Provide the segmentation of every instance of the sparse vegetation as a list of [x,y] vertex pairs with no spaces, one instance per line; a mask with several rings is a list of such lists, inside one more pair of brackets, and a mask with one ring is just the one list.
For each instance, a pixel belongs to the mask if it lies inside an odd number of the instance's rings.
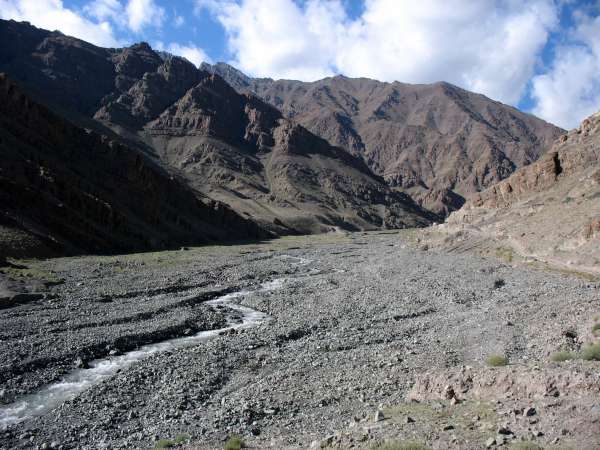
[[551,361],[556,362],[563,362],[569,360],[575,359],[576,355],[570,352],[566,351],[559,351],[551,355]]
[[592,332],[594,336],[600,335],[600,323],[595,323],[592,328]]
[[499,355],[492,355],[487,358],[486,362],[488,366],[493,367],[499,367],[508,365],[509,362],[507,357]]
[[521,442],[515,443],[510,446],[510,450],[542,450],[542,447],[532,442],[526,441],[525,442]]
[[165,439],[161,439],[156,442],[154,449],[164,449],[171,448],[184,443],[189,439],[189,435],[181,434],[176,436],[173,440]]
[[180,444],[184,443],[189,440],[189,436],[185,434],[180,434],[175,437],[174,441],[176,444]]
[[239,450],[243,448],[245,448],[245,444],[241,437],[237,436],[231,436],[226,443],[224,447],[224,450]]
[[590,361],[600,361],[600,343],[595,343],[597,344],[591,344],[587,346],[582,350],[581,355],[582,359]]
[[371,450],[429,450],[429,448],[421,444],[412,442],[407,442],[403,443],[399,441],[389,441],[382,444],[372,447]]
[[504,247],[498,247],[496,250],[496,256],[508,262],[508,263],[512,263],[514,258],[514,252],[512,248]]
[[20,280],[33,279],[49,283],[60,283],[62,280],[57,275],[52,272],[38,268],[32,261],[15,261],[8,261],[14,264],[13,266],[3,267],[0,272],[5,274],[14,279]]

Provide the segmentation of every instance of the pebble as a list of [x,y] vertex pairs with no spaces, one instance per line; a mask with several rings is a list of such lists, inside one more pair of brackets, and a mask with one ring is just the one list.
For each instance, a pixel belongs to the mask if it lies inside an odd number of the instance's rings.
[[374,422],[379,422],[384,420],[385,419],[385,415],[384,414],[381,410],[377,410],[374,415]]

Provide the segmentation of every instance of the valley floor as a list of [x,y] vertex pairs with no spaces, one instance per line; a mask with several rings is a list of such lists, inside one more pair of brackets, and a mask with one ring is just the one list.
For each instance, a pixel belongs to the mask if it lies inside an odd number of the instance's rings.
[[[178,446],[193,449],[221,449],[229,435],[241,435],[249,448],[369,448],[386,439],[418,441],[434,449],[482,449],[532,440],[545,448],[600,449],[600,361],[549,362],[558,349],[578,353],[597,338],[593,334],[594,316],[600,314],[600,283],[564,274],[513,266],[498,259],[419,248],[410,245],[410,230],[285,238],[270,242],[121,256],[64,258],[28,263],[26,269],[10,268],[12,277],[29,274],[55,283],[44,298],[0,310],[0,421],[15,404],[99,358],[112,362],[141,346],[210,329],[220,329],[241,318],[225,306],[206,303],[229,292],[249,291],[233,300],[271,317],[257,326],[227,331],[191,346],[164,349],[124,367],[57,408],[14,425],[0,422],[0,449],[35,448],[77,449],[149,448],[182,440]],[[485,361],[493,355],[507,356],[509,366],[488,368]]]

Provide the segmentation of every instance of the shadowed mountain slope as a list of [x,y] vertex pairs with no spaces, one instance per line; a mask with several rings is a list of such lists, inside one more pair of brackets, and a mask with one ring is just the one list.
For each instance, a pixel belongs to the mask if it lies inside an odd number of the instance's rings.
[[156,157],[158,163],[180,175],[190,185],[214,199],[224,201],[240,214],[278,234],[323,232],[340,228],[351,230],[428,225],[436,217],[423,210],[405,194],[394,192],[359,158],[331,145],[294,122],[284,118],[278,110],[252,95],[240,95],[219,77],[197,69],[185,59],[157,53],[144,43],[121,49],[102,49],[56,32],[46,32],[22,23],[0,21],[0,38],[23,40],[23,45],[17,50],[3,48],[0,52],[0,67],[25,86],[38,98],[78,123],[118,137],[129,145]]
[[5,256],[45,256],[86,252],[124,252],[170,248],[177,246],[224,240],[255,238],[268,235],[254,223],[240,217],[225,205],[210,199],[191,189],[140,152],[88,130],[84,130],[63,119],[32,100],[4,75],[0,74],[0,202],[0,255]]

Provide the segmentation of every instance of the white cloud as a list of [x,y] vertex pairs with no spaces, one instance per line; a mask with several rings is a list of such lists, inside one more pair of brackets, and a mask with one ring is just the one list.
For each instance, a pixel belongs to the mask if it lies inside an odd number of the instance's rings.
[[195,46],[191,44],[187,45],[181,45],[176,43],[172,43],[167,47],[167,51],[175,55],[181,56],[187,59],[191,62],[198,67],[203,62],[211,62],[211,60],[202,48]]
[[161,51],[166,51],[174,55],[180,56],[185,58],[197,67],[203,62],[211,63],[212,61],[202,48],[192,45],[194,44],[183,45],[176,43],[171,43],[166,46],[161,42],[156,42],[154,46],[157,49]]
[[576,14],[579,20],[570,41],[561,45],[555,49],[555,56],[548,71],[533,78],[532,83],[532,96],[536,103],[534,113],[547,120],[567,128],[574,128],[586,117],[600,110],[600,17],[593,18],[589,16]]
[[111,20],[117,22],[122,22],[123,16],[123,7],[119,0],[94,0],[83,7],[85,13],[99,20]]
[[[92,0],[83,7],[84,12],[90,16],[98,20],[110,20],[115,24],[122,28],[127,28],[135,33],[140,33],[146,28],[150,26],[158,28],[162,26],[166,16],[164,8],[157,5],[156,0],[127,0],[125,4],[120,0]],[[184,18],[176,17],[176,23],[178,23]]]
[[157,5],[154,0],[128,0],[125,10],[127,17],[127,22],[130,29],[135,32],[139,32],[144,28],[150,25],[157,27],[161,26],[165,18],[165,10]]
[[115,36],[111,24],[107,21],[94,22],[82,16],[73,10],[65,7],[61,0],[0,0],[0,18],[5,19],[13,19],[19,21],[27,21],[38,27],[51,30],[58,29],[65,34],[79,38],[100,46],[114,47],[119,46],[120,42]]
[[515,104],[519,101],[533,73],[540,52],[546,43],[550,32],[557,24],[558,10],[553,0],[482,0],[475,2],[468,0],[420,0],[416,2],[389,0],[367,0],[362,17],[352,20],[348,17],[340,0],[310,0],[302,4],[289,0],[249,0],[235,1],[197,0],[197,8],[208,8],[225,28],[234,58],[232,63],[251,75],[312,80],[336,73],[357,77],[365,76],[388,81],[396,80],[415,83],[423,83],[445,80],[503,101]]

